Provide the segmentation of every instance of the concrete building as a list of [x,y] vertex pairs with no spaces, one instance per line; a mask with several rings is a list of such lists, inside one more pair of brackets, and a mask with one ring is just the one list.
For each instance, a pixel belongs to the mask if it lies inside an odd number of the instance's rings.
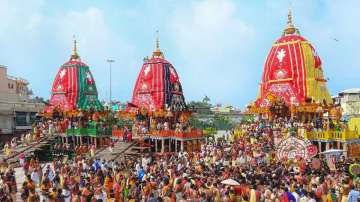
[[205,107],[197,108],[193,108],[194,113],[194,117],[195,117],[201,121],[205,122],[209,122],[210,121],[216,116],[221,116],[227,118],[232,122],[234,123],[238,123],[242,120],[243,116],[243,113],[238,109],[230,105],[226,105],[218,104],[217,105],[211,106],[207,108]]
[[212,107],[211,106],[211,111],[215,113],[220,113],[218,114],[225,113],[229,113],[234,111],[234,107],[230,105],[226,105],[218,104],[216,105]]
[[44,108],[44,103],[40,102],[37,100],[31,98],[32,93],[28,86],[29,83],[25,79],[13,77],[7,74],[7,67],[0,65],[0,134],[14,134],[16,131],[27,130],[31,129],[31,125],[36,117],[36,113],[40,111]]
[[335,103],[341,105],[342,111],[343,116],[354,117],[360,117],[360,88],[351,88],[353,89],[348,89],[343,91],[339,93],[337,97],[334,98]]

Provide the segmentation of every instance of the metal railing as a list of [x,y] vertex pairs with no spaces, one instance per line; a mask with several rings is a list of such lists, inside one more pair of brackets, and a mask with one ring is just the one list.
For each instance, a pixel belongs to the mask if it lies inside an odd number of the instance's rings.
[[111,129],[93,128],[75,128],[77,129],[71,128],[73,129],[67,129],[66,131],[66,135],[69,136],[86,136],[97,137],[102,136],[111,135]]
[[305,134],[305,138],[309,140],[315,140],[334,141],[347,141],[357,139],[359,139],[359,134],[355,131],[333,131],[329,130],[331,131],[306,131]]

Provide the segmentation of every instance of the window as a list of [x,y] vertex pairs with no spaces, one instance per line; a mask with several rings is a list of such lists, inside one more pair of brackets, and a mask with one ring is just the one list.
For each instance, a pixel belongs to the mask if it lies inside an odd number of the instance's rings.
[[8,83],[8,87],[9,89],[13,89],[14,88],[14,84]]
[[36,120],[36,114],[38,113],[32,112],[30,114],[30,123],[33,124]]
[[27,122],[26,118],[27,114],[26,112],[16,112],[15,119],[16,126],[27,126]]

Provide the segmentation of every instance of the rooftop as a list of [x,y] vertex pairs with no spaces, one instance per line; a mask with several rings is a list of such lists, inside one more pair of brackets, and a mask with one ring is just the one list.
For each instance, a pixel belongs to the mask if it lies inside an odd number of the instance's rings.
[[360,94],[360,88],[350,88],[352,89],[348,89],[344,90],[338,94]]

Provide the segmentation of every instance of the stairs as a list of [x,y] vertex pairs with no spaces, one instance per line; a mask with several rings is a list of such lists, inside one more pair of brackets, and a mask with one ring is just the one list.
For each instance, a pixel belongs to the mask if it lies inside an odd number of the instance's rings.
[[148,154],[152,152],[152,148],[150,144],[146,143],[142,140],[135,140],[135,143],[128,149],[130,150],[126,150],[124,154],[125,158],[135,159],[141,157],[141,155]]

